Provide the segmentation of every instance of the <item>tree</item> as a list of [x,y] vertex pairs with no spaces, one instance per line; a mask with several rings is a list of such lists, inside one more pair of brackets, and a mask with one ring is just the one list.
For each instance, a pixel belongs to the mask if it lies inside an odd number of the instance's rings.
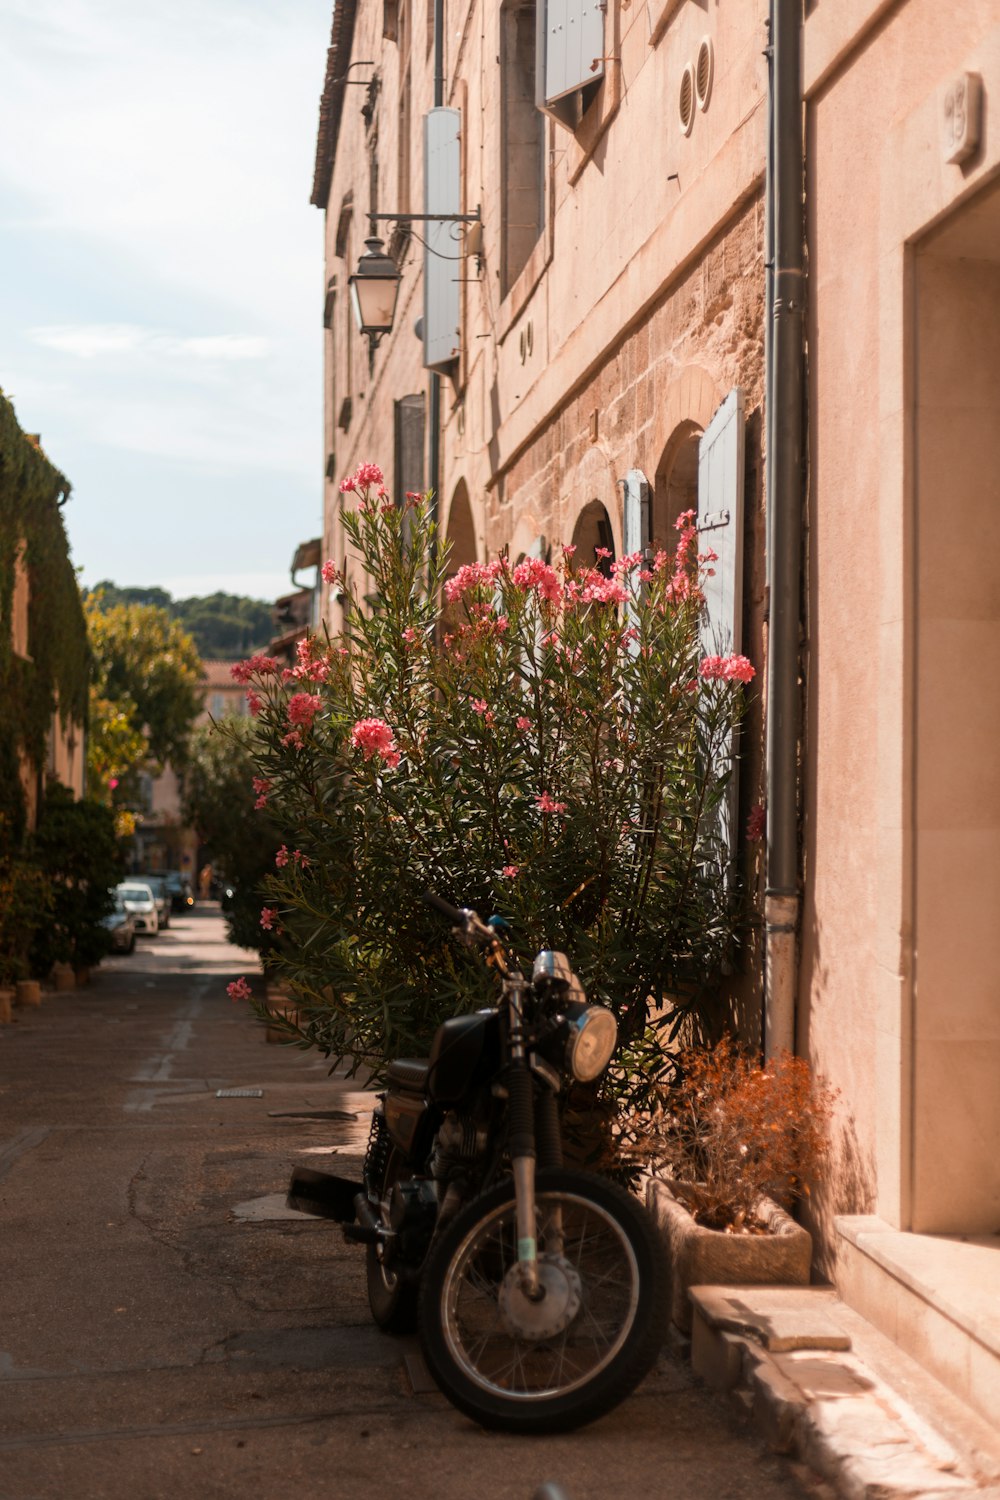
[[281,840],[276,826],[251,789],[255,770],[253,755],[254,725],[242,719],[228,720],[225,733],[211,724],[194,732],[183,785],[184,817],[195,828],[213,863],[219,867],[235,891],[226,905],[230,940],[239,945],[269,952],[275,939],[260,925],[262,881],[275,867],[275,856]]
[[[201,707],[201,661],[191,637],[160,606],[139,604],[117,604],[106,610],[99,596],[89,593],[84,600],[95,670],[95,691],[97,699],[113,704],[133,732],[144,736],[148,756],[162,765],[169,761],[177,768],[183,765],[192,724]],[[123,724],[110,721],[109,738],[121,744]]]
[[91,799],[75,800],[72,792],[55,781],[49,781],[32,842],[32,856],[51,891],[52,915],[35,934],[33,959],[35,972],[46,973],[54,961],[71,962],[78,966],[96,963],[108,950],[108,939],[100,921],[114,906],[112,889],[122,875],[122,858],[116,837],[115,818],[110,809]]

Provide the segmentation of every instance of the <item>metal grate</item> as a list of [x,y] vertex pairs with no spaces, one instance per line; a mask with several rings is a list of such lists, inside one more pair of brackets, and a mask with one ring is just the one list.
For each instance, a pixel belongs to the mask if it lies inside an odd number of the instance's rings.
[[232,1088],[228,1089],[218,1089],[215,1096],[220,1099],[225,1098],[259,1098],[263,1097],[263,1090],[258,1088]]

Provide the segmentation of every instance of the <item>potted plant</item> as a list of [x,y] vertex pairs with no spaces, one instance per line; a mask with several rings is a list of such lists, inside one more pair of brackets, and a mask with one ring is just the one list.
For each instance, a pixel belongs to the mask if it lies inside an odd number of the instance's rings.
[[761,1066],[727,1036],[712,1049],[690,1049],[679,1056],[677,1082],[658,1087],[651,1107],[626,1119],[622,1142],[625,1156],[648,1172],[647,1203],[666,1241],[671,1275],[671,1318],[683,1333],[691,1330],[690,1286],[705,1284],[807,1284],[810,1276],[811,1237],[787,1212],[821,1174],[828,1148],[828,1125],[835,1092],[813,1076],[807,1060],[785,1053]]

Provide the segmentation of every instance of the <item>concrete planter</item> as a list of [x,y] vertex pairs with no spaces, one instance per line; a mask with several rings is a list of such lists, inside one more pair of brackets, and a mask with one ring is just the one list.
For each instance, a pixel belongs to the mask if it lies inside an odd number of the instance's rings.
[[54,987],[57,992],[74,990],[76,986],[76,978],[72,966],[67,963],[55,963],[51,974]]
[[37,1006],[41,1004],[42,995],[40,982],[36,979],[18,980],[16,986],[15,1003],[19,1006]]
[[729,1234],[701,1226],[694,1221],[689,1210],[670,1191],[666,1183],[656,1179],[647,1185],[647,1205],[665,1241],[670,1271],[670,1305],[672,1322],[684,1333],[691,1332],[692,1312],[688,1293],[691,1286],[718,1285],[808,1285],[812,1253],[811,1235],[768,1198],[760,1201],[759,1215],[768,1228],[768,1234]]
[[9,1024],[12,1020],[12,1008],[15,990],[7,987],[0,987],[0,1024]]

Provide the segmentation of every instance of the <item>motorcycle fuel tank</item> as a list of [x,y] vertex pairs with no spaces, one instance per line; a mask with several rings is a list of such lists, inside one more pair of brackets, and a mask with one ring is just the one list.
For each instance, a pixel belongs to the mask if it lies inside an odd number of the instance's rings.
[[458,1104],[498,1069],[500,1050],[500,1019],[497,1012],[491,1010],[450,1019],[437,1030],[431,1050],[427,1089],[430,1098],[440,1104]]

